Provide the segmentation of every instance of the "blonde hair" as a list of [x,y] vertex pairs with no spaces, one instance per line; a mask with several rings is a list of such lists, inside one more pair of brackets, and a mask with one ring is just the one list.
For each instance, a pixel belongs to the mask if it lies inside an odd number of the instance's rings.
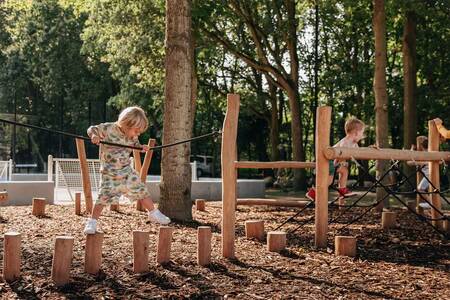
[[118,118],[118,122],[119,126],[129,128],[140,128],[142,133],[143,132],[148,128],[148,120],[143,109],[139,107],[135,106],[131,107],[128,107],[123,110],[120,114]]
[[345,133],[348,134],[356,130],[361,130],[365,128],[365,123],[357,118],[355,117],[350,117],[345,123],[344,130],[345,128]]

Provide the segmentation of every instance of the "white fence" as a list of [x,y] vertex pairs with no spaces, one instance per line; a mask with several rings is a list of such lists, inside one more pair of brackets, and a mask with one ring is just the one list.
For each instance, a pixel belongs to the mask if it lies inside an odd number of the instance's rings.
[[11,159],[7,161],[0,161],[0,181],[6,181],[11,180],[12,176],[12,171],[13,163]]

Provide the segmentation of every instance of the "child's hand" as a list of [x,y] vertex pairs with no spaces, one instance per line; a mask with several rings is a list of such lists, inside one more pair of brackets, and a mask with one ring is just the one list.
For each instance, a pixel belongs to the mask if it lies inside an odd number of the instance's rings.
[[91,142],[94,144],[99,145],[99,144],[101,140],[101,139],[100,137],[96,135],[92,135],[91,138]]
[[436,118],[432,121],[434,121],[435,125],[441,125],[442,124],[442,120],[440,118]]
[[150,148],[149,147],[148,145],[142,145],[142,148],[141,152],[148,152]]

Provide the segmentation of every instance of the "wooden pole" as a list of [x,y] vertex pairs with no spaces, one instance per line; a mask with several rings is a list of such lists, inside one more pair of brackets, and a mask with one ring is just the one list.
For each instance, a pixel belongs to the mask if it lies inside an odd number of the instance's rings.
[[210,264],[211,260],[211,238],[212,236],[211,227],[207,226],[199,226],[197,229],[197,261],[198,265],[203,266]]
[[73,250],[74,238],[69,236],[56,236],[54,252],[53,256],[51,277],[57,287],[65,284],[69,282],[70,276],[70,270],[72,259],[73,254]]
[[395,212],[385,211],[383,212],[382,213],[382,228],[384,229],[395,228],[396,226],[396,214]]
[[237,149],[236,145],[239,109],[240,99],[238,94],[227,94],[227,109],[224,121],[222,133],[221,158],[222,186],[222,256],[226,258],[235,258],[235,215],[237,190],[237,170],[234,163],[237,159]]
[[142,167],[141,159],[141,155],[139,150],[133,150],[134,164],[134,168],[137,173],[140,174]]
[[[431,201],[433,205],[431,209],[431,215],[433,219],[432,224],[438,228],[443,229],[443,224],[442,220],[435,220],[442,217],[441,201],[439,193],[432,193],[431,196]],[[429,131],[428,138],[428,152],[435,152],[439,151],[440,135],[434,122],[435,121],[428,121],[428,127]],[[431,184],[429,186],[429,192],[434,190],[433,186],[438,190],[440,190],[440,184],[439,161],[433,161],[429,163],[429,176]]]
[[203,199],[196,199],[195,202],[196,210],[199,211],[205,211],[205,202],[207,202]]
[[157,263],[161,264],[169,262],[170,260],[171,245],[172,239],[173,227],[167,226],[161,226],[159,229],[158,243],[157,250]]
[[102,251],[103,233],[96,233],[94,234],[90,234],[86,235],[85,261],[85,272],[91,274],[96,274],[100,271],[102,259]]
[[236,204],[239,205],[246,205],[250,206],[257,205],[276,206],[289,207],[303,207],[310,203],[309,201],[299,201],[298,199],[290,198],[275,199],[261,198],[238,198]]
[[139,231],[135,230],[133,233],[133,273],[143,273],[149,271],[148,265],[148,261],[149,239],[149,231]]
[[47,181],[52,182],[53,180],[53,157],[52,155],[48,155],[47,170]]
[[75,214],[77,215],[81,215],[81,194],[80,192],[76,192],[75,195]]
[[267,250],[273,252],[278,252],[286,248],[286,233],[282,231],[269,231],[267,237]]
[[264,221],[260,220],[247,220],[249,221],[245,221],[245,233],[247,238],[255,238],[261,242],[264,238]]
[[355,257],[356,255],[356,238],[352,236],[335,236],[335,255],[338,256],[344,256]]
[[315,246],[318,248],[326,248],[327,244],[328,218],[328,199],[329,177],[329,160],[324,156],[324,152],[329,146],[331,122],[331,107],[327,106],[317,107],[316,120],[316,147],[315,151],[316,155],[316,196],[315,203],[316,201],[315,212]]
[[5,281],[10,282],[15,280],[20,277],[21,255],[21,234],[17,232],[6,232],[4,235],[4,240],[3,263],[3,277]]
[[[147,177],[148,172],[150,165],[153,153],[153,151],[151,150],[145,153],[144,161],[140,170],[140,176],[141,182],[145,185]],[[136,209],[139,211],[145,211],[144,206],[143,208],[141,200],[138,200],[136,204]],[[148,143],[148,147],[154,147],[156,143],[156,139],[149,139]],[[139,163],[140,161],[140,156],[139,158]]]
[[6,191],[0,191],[0,201],[7,201],[8,199],[8,192]]
[[270,168],[275,169],[282,168],[303,169],[311,169],[316,167],[315,162],[311,162],[289,161],[274,161],[270,162],[248,161],[236,161],[235,164],[236,168],[241,168],[264,169],[268,169]]
[[36,197],[32,199],[32,215],[37,216],[45,216],[45,212],[46,200],[45,198],[38,198]]
[[[419,213],[419,205],[422,201],[421,202],[422,198],[421,195],[417,194],[416,197],[416,206],[415,208],[417,213]],[[423,177],[423,176],[420,172],[416,172],[416,178],[417,188]],[[418,149],[418,150],[422,148],[422,141],[418,136],[416,139],[416,149]],[[427,197],[427,195],[423,195],[423,196]]]
[[91,188],[91,184],[89,174],[88,166],[86,156],[84,140],[80,139],[76,139],[76,144],[80,167],[82,179],[83,190],[85,198],[85,202],[86,212],[89,214],[91,214],[93,206],[93,201]]
[[352,159],[350,158],[365,160],[398,160],[407,161],[411,160],[420,161],[434,161],[438,162],[443,160],[450,161],[450,152],[447,152],[435,150],[433,152],[407,150],[391,149],[383,148],[378,149],[365,147],[352,148],[344,147],[329,147],[324,150],[324,155],[328,160],[337,159]]

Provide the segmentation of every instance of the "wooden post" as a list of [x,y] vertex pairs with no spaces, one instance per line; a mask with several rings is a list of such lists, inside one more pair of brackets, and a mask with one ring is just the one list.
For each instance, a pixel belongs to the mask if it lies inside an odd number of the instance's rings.
[[45,216],[45,212],[46,200],[45,198],[38,198],[36,197],[32,199],[32,215],[37,216]]
[[76,192],[75,195],[75,214],[77,215],[81,215],[81,194],[80,192]]
[[76,144],[80,167],[82,179],[83,192],[84,192],[86,206],[86,213],[91,214],[93,206],[93,201],[91,188],[91,184],[89,174],[88,166],[86,156],[84,140],[80,139],[76,139]]
[[226,258],[235,258],[235,216],[237,189],[237,170],[235,167],[235,162],[237,159],[237,146],[236,146],[238,122],[239,109],[240,99],[238,94],[227,94],[227,109],[224,121],[222,133],[221,158],[222,186],[222,256]]
[[356,255],[356,238],[352,236],[335,236],[335,255],[338,256],[344,256],[355,257]]
[[134,164],[134,168],[137,173],[140,174],[142,167],[140,151],[138,150],[133,150]]
[[249,221],[245,221],[245,233],[247,238],[255,238],[261,242],[264,238],[264,221],[260,220],[247,220]]
[[69,236],[56,236],[54,252],[53,256],[51,277],[57,287],[65,284],[69,282],[70,274],[70,269],[72,260],[73,250],[74,238]]
[[114,203],[116,204],[110,204],[110,211],[120,212],[119,211],[120,204],[118,203]]
[[96,233],[94,234],[90,234],[86,235],[85,259],[85,264],[84,268],[86,273],[92,274],[96,274],[100,271],[102,259],[102,251],[103,233]]
[[324,155],[324,151],[329,147],[330,141],[331,113],[332,112],[331,107],[327,106],[317,107],[316,128],[316,145],[315,149],[316,157],[316,183],[315,228],[315,246],[318,248],[326,248],[327,244],[328,218],[328,203],[329,171],[329,161]]
[[143,273],[148,271],[148,260],[149,238],[149,231],[139,231],[135,230],[137,231],[133,231],[133,273]]
[[0,191],[0,201],[7,201],[8,199],[8,195],[7,191]]
[[10,282],[20,277],[21,255],[21,234],[17,232],[6,232],[4,235],[4,240],[3,263],[3,277],[5,281]]
[[53,157],[52,155],[48,155],[47,170],[47,181],[52,182],[53,180]]
[[286,233],[282,231],[269,231],[267,237],[267,250],[273,252],[278,252],[286,248]]
[[171,245],[172,239],[173,227],[167,226],[161,226],[159,229],[158,243],[157,248],[157,263],[161,264],[169,262],[170,260]]
[[396,227],[396,214],[395,212],[385,211],[383,212],[382,213],[382,227],[383,229],[387,229]]
[[203,266],[210,264],[211,260],[211,238],[212,236],[211,227],[207,226],[199,226],[197,229],[197,261],[198,265]]
[[[433,219],[432,224],[438,228],[443,229],[443,224],[442,220],[435,220],[441,217],[441,211],[442,213],[440,195],[437,193],[432,193],[431,196],[431,203],[433,204],[431,210],[431,216]],[[428,152],[439,151],[440,135],[433,120],[428,121],[428,127],[429,131],[428,138]],[[429,162],[429,176],[431,184],[429,186],[429,191],[433,191],[433,186],[438,190],[440,190],[440,172],[439,174],[440,162],[438,161]]]
[[199,211],[205,211],[205,200],[203,199],[196,199],[195,202],[196,210]]
[[[153,151],[151,150],[145,153],[144,161],[140,170],[140,176],[141,182],[145,185],[147,177],[149,166],[150,168],[151,158],[152,160]],[[141,199],[136,202],[136,209],[139,211],[145,211],[144,207],[142,205]],[[155,146],[157,140],[153,139],[149,139],[148,144],[147,144],[150,148]],[[140,155],[139,157],[139,164],[140,162]]]
[[[417,194],[416,197],[416,208],[415,208],[417,213],[421,213],[419,211],[419,204],[420,204],[422,199],[421,195]],[[416,149],[418,150],[422,149],[422,140],[418,137],[416,137]],[[416,172],[416,178],[417,188],[423,177],[423,176],[420,172]],[[423,195],[422,196],[426,197],[429,195]],[[423,150],[425,150],[424,148]],[[427,148],[426,150],[428,150]]]

